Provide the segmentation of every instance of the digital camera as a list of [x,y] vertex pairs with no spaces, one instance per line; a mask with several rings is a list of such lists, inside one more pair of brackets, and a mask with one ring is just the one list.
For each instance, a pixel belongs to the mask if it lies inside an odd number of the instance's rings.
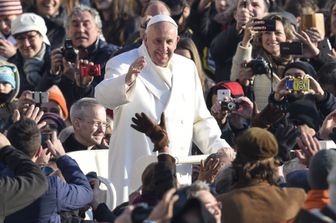
[[239,105],[240,104],[236,103],[233,99],[229,101],[222,101],[221,104],[221,110],[224,111],[230,111],[228,112],[237,111],[239,109]]
[[266,61],[262,58],[261,58],[252,59],[252,60],[246,64],[246,68],[247,67],[251,68],[254,75],[258,75],[267,74],[269,73],[269,67]]
[[101,68],[100,64],[80,64],[80,74],[82,77],[87,76],[101,76]]
[[34,91],[32,93],[32,100],[35,104],[39,104],[46,103],[49,101],[49,94],[48,92]]
[[305,92],[309,91],[310,87],[309,86],[309,79],[307,78],[302,79],[296,78],[291,78],[287,80],[286,81],[286,88],[289,90],[293,90],[295,92]]
[[65,60],[71,62],[71,63],[75,63],[77,58],[77,54],[74,48],[73,47],[71,40],[65,40],[64,45],[62,49],[62,54]]

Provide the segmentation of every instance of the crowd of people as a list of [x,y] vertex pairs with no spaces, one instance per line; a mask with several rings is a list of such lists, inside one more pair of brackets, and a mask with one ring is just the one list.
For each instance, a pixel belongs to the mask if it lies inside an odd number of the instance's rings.
[[[0,222],[56,222],[106,222],[127,223],[148,222],[285,223],[336,222],[336,0],[38,0],[0,0]],[[117,207],[110,211],[97,172],[83,173],[76,161],[67,154],[83,150],[108,150],[108,178],[115,186]],[[182,164],[178,162],[180,158],[204,153],[208,157],[195,164]],[[89,208],[94,215],[88,218]]]

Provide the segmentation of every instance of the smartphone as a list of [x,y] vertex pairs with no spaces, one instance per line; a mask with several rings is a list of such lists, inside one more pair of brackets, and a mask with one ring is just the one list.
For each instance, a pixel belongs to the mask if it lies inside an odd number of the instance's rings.
[[330,52],[331,54],[332,48],[331,44],[328,38],[326,38],[324,39],[318,43],[318,47],[322,55],[328,55]]
[[45,92],[35,91],[33,92],[32,93],[32,99],[35,104],[39,104],[46,103],[49,101],[48,95],[49,96],[48,92]]
[[254,26],[257,27],[264,27],[266,28],[262,30],[265,31],[276,31],[276,20],[274,19],[270,19],[264,20],[256,19],[253,21],[263,21],[265,22]]
[[303,15],[301,16],[300,25],[301,29],[304,30],[314,27],[318,30],[321,36],[324,37],[325,35],[325,22],[324,15],[321,13],[315,13],[313,14],[309,14]]
[[47,144],[47,140],[51,140],[52,134],[52,132],[48,131],[46,132],[41,132],[41,145],[43,149],[47,149],[48,148]]
[[303,43],[299,42],[281,42],[280,45],[280,52],[281,56],[294,55],[302,55],[303,53]]
[[220,101],[224,101],[225,98],[231,98],[231,91],[228,89],[218,89],[217,92],[217,100]]

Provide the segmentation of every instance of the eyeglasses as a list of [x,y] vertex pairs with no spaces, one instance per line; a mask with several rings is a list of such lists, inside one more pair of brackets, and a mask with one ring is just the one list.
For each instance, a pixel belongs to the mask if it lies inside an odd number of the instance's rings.
[[27,42],[33,42],[39,34],[38,32],[29,32],[27,33],[26,33],[15,35],[15,38],[18,43],[24,43],[26,39],[27,40],[29,41]]
[[[92,126],[96,128],[103,127],[101,128],[105,128],[109,126],[110,125],[106,122],[96,121],[87,121],[85,122]],[[83,119],[79,118],[78,118],[79,120],[84,121]]]

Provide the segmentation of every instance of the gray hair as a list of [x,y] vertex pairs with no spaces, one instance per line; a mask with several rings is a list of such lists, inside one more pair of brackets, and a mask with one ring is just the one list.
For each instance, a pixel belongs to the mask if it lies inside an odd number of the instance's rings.
[[203,181],[198,180],[194,182],[193,182],[189,187],[187,191],[187,194],[188,198],[197,197],[198,197],[198,192],[200,191],[204,191],[202,190],[209,191],[210,193],[210,188],[208,184],[207,183]]
[[85,12],[89,12],[90,13],[92,17],[95,22],[95,23],[99,29],[100,30],[102,30],[102,21],[99,14],[97,10],[88,6],[80,4],[80,5],[75,6],[71,12],[66,18],[65,24],[66,28],[67,33],[68,32],[71,22],[72,18],[74,15],[78,15],[81,13]]
[[70,110],[70,119],[72,123],[76,118],[82,118],[85,116],[87,108],[102,107],[103,107],[102,105],[98,103],[98,101],[94,98],[84,97],[86,98],[82,98],[74,103],[71,107]]

